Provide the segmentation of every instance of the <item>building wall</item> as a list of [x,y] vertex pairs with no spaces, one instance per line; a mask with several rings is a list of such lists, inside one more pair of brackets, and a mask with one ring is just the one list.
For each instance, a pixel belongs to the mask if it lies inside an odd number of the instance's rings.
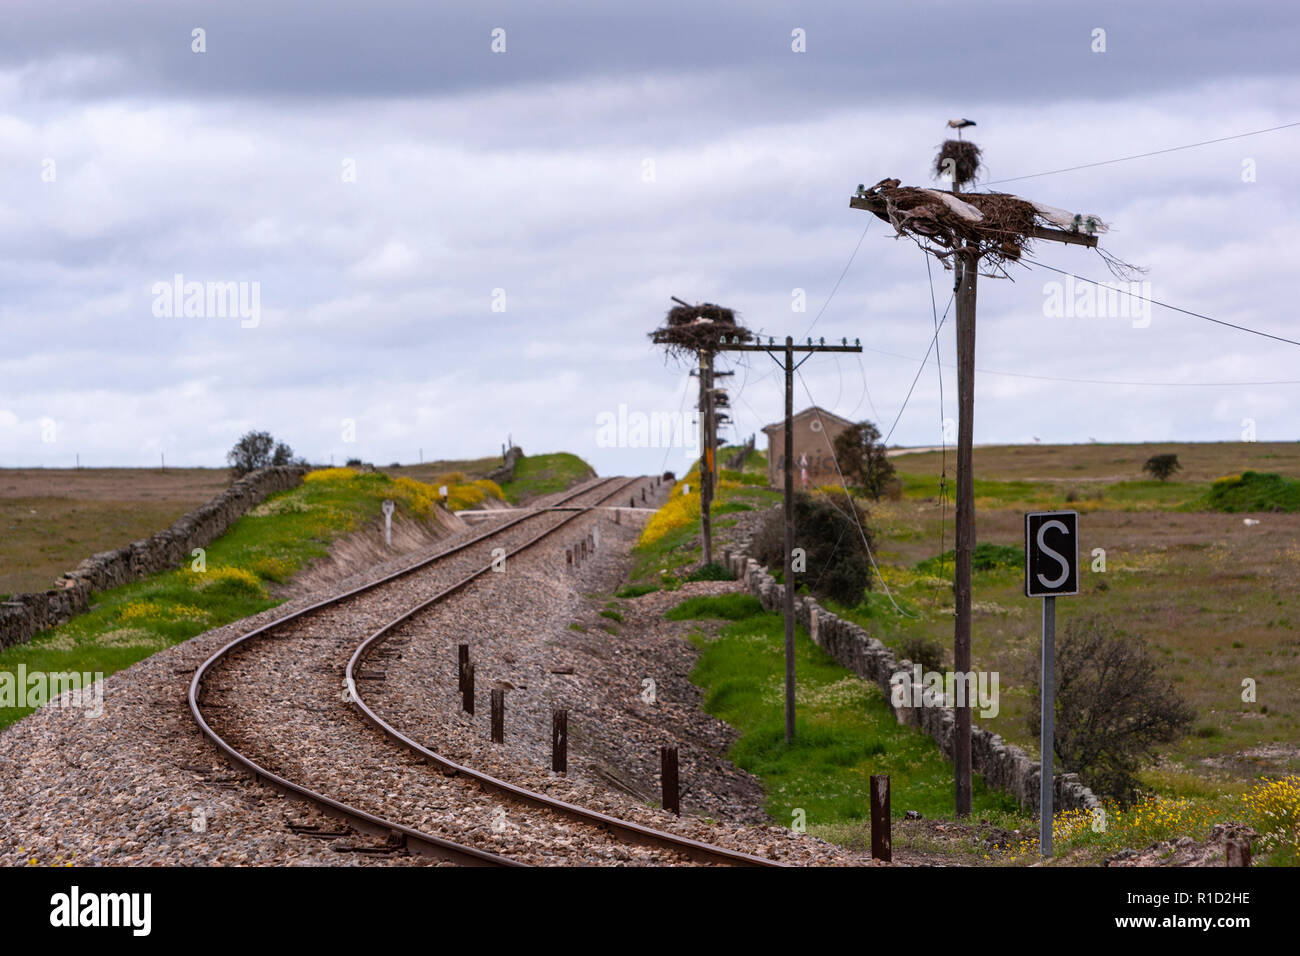
[[[812,488],[820,485],[838,483],[839,477],[835,467],[832,442],[847,427],[823,416],[820,420],[814,414],[794,420],[793,441],[794,480],[796,491],[801,490],[799,464],[802,455],[807,455],[807,487]],[[764,431],[768,438],[768,475],[770,487],[779,490],[784,488],[784,427]]]

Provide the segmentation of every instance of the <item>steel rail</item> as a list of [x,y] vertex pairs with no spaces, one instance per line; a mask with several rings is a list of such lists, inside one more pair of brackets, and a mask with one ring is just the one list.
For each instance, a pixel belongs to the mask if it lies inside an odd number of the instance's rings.
[[[411,750],[449,774],[466,776],[488,790],[517,801],[564,815],[584,823],[606,828],[617,833],[624,839],[647,845],[671,847],[698,861],[756,866],[787,866],[780,862],[709,844],[602,813],[521,787],[454,761],[429,749],[394,727],[360,697],[354,674],[368,652],[381,644],[396,628],[437,603],[458,592],[492,569],[489,564],[439,592],[383,626],[356,648],[345,669],[345,681],[349,697],[366,718],[393,740]],[[506,554],[507,558],[527,550],[586,512],[577,512]]]
[[[545,512],[537,511],[518,517],[408,567],[340,594],[315,603],[256,628],[230,641],[205,660],[196,670],[189,687],[188,700],[191,713],[201,731],[235,764],[289,796],[319,805],[328,813],[345,819],[361,832],[388,836],[395,839],[398,846],[450,862],[479,866],[520,866],[516,861],[417,830],[348,805],[274,773],[238,751],[214,730],[203,715],[200,702],[204,678],[211,667],[237,647],[324,608],[334,606],[423,569],[436,562]],[[559,499],[558,504],[602,488],[619,479],[609,478],[583,487]],[[641,479],[633,479],[620,485],[609,497]]]

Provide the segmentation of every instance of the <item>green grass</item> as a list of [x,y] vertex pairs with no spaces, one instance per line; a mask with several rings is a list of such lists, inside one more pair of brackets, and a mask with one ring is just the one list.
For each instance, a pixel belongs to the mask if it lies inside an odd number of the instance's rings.
[[615,592],[615,597],[626,599],[634,599],[650,593],[658,591],[659,587],[652,585],[629,585],[621,588]]
[[[385,474],[342,474],[323,480],[314,480],[272,497],[244,516],[206,550],[206,571],[199,572],[189,563],[183,569],[158,574],[93,596],[91,610],[25,644],[0,651],[0,671],[14,671],[21,662],[31,671],[111,673],[198,634],[275,606],[281,601],[271,594],[269,585],[285,580],[312,561],[326,555],[332,542],[378,516],[383,500],[392,497],[403,511],[407,508],[400,491]],[[0,708],[0,727],[8,726],[30,712],[31,708]]]
[[595,475],[594,469],[578,456],[567,453],[556,453],[522,457],[517,460],[513,479],[500,485],[509,503],[517,503],[538,496],[562,491]]
[[[953,815],[952,769],[931,739],[917,730],[899,726],[880,692],[835,663],[799,629],[796,634],[797,716],[795,743],[786,746],[783,721],[784,623],[779,614],[763,612],[755,598],[735,593],[715,598],[692,598],[667,613],[671,619],[715,617],[730,620],[717,637],[693,636],[701,654],[690,678],[705,691],[705,710],[736,728],[742,734],[729,755],[739,766],[760,777],[766,790],[766,811],[779,823],[790,826],[797,808],[805,811],[809,832],[833,834],[843,824],[864,819],[869,813],[869,777],[876,772],[891,775],[892,811],[897,818],[912,808],[931,818]],[[1011,798],[989,791],[977,776],[973,804],[976,813],[1015,812]]]
[[[972,571],[981,571],[1024,568],[1025,554],[1021,548],[984,542],[977,544],[972,553],[971,560]],[[952,549],[941,556],[933,557],[920,562],[916,566],[918,571],[928,574],[937,574],[943,571],[951,574],[954,567],[955,553]]]
[[690,597],[665,613],[667,619],[676,621],[709,618],[721,619],[735,621],[747,619],[762,613],[762,606],[757,598],[745,593],[733,593],[712,597],[704,596]]

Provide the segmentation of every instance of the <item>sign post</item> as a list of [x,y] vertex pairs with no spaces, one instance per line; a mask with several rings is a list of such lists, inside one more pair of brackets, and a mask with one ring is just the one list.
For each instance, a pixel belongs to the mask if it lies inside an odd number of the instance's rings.
[[384,500],[382,504],[382,510],[385,521],[385,545],[391,547],[391,531],[392,517],[395,507],[393,500]]
[[1025,514],[1025,541],[1026,563],[1025,593],[1029,597],[1042,597],[1042,659],[1040,677],[1040,852],[1044,858],[1052,856],[1054,726],[1054,690],[1055,598],[1059,595],[1076,595],[1078,591],[1078,516],[1076,511],[1029,513]]

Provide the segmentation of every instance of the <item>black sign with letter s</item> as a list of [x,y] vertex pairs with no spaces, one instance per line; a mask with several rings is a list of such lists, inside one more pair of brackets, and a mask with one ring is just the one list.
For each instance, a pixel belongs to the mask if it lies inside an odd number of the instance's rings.
[[1026,563],[1025,594],[1030,597],[1043,597],[1078,594],[1078,516],[1076,511],[1026,513],[1025,518],[1025,541]]

